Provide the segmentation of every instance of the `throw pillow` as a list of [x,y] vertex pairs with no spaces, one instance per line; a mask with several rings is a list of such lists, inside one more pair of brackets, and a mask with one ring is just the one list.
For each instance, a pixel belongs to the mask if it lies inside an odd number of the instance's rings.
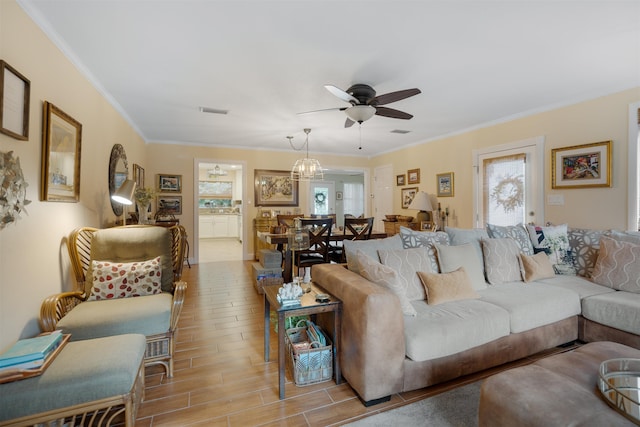
[[489,237],[494,238],[511,238],[515,240],[519,247],[522,253],[529,255],[533,255],[534,253],[533,247],[527,231],[524,226],[520,224],[513,226],[500,226],[491,224],[487,224],[486,226]]
[[520,250],[514,239],[508,238],[500,238],[498,239],[486,239],[482,240],[482,247],[484,255],[485,273],[488,282],[493,285],[509,282],[520,281],[522,280],[519,260]]
[[618,290],[622,290],[636,293],[640,293],[640,245],[617,240],[603,236],[600,241],[600,249],[597,261],[592,274],[592,279],[595,283]]
[[600,238],[604,235],[609,235],[608,231],[574,228],[568,228],[568,236],[569,246],[572,250],[574,265],[577,274],[584,277],[590,277],[598,256]]
[[575,275],[576,271],[573,260],[573,255],[569,245],[567,224],[556,226],[541,226],[527,225],[527,229],[536,252],[543,251],[547,253],[556,273],[566,275]]
[[450,245],[460,245],[470,243],[474,246],[475,249],[483,267],[483,273],[485,268],[484,264],[485,264],[483,257],[483,249],[481,245],[481,240],[489,238],[487,231],[481,228],[473,229],[465,229],[461,228],[445,227],[445,232],[449,235]]
[[406,281],[402,280],[399,276],[396,271],[391,268],[380,263],[371,257],[360,251],[356,251],[355,256],[361,276],[370,281],[386,288],[392,292],[399,298],[402,311],[404,315],[415,316],[418,314],[407,297],[406,292],[408,286]]
[[155,294],[161,293],[161,276],[162,268],[160,256],[153,259],[145,261],[127,263],[107,261],[92,261],[92,290],[88,300],[99,300],[132,297]]
[[637,232],[633,232],[629,231],[625,232],[615,231],[611,231],[611,236],[610,237],[618,241],[626,242],[636,244],[640,244],[640,234]]
[[378,250],[398,250],[403,248],[400,236],[394,234],[394,236],[382,239],[360,240],[343,240],[343,249],[345,252],[347,264],[347,268],[355,273],[359,273],[358,266],[356,260],[355,251],[359,250],[374,259],[378,261]]
[[435,245],[437,253],[441,273],[446,273],[454,271],[462,267],[464,267],[474,289],[478,290],[482,289],[486,289],[486,284],[482,270],[481,262],[478,258],[474,247],[471,243],[457,246]]
[[469,299],[478,299],[480,297],[474,289],[464,268],[464,266],[452,272],[437,274],[435,273],[417,272],[425,288],[428,305],[434,305],[441,304],[450,301]]
[[523,278],[526,283],[546,278],[550,278],[555,276],[555,272],[551,263],[545,252],[540,252],[534,255],[526,255],[521,253],[519,257],[521,265]]
[[431,269],[434,273],[439,271],[439,266],[434,245],[438,244],[443,245],[449,245],[450,242],[448,234],[443,232],[429,232],[415,231],[405,227],[400,227],[400,235],[402,242],[403,248],[408,249],[408,248],[423,247],[427,248],[431,262]]
[[420,248],[415,248],[396,250],[379,250],[378,253],[381,263],[394,269],[408,285],[406,294],[410,301],[426,299],[424,288],[417,274],[418,271],[432,272],[431,263],[427,248],[422,247]]

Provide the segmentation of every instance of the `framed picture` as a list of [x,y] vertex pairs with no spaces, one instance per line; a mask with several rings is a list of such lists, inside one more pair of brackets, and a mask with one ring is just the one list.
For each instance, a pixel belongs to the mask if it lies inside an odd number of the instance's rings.
[[158,174],[158,192],[166,192],[181,193],[181,189],[182,175],[176,175]]
[[437,197],[454,197],[454,172],[449,172],[447,173],[437,174]]
[[403,209],[407,209],[413,200],[413,199],[418,191],[418,187],[408,187],[410,188],[405,188],[401,189],[401,199],[402,207]]
[[595,143],[552,149],[552,188],[578,188],[611,187],[612,141],[605,141]]
[[0,59],[0,132],[20,140],[27,140],[29,132],[30,87],[30,81],[16,70],[4,61]]
[[343,200],[343,192],[341,191],[336,191],[336,200]]
[[420,230],[423,231],[434,231],[434,233],[437,229],[437,225],[431,220],[426,220],[428,221],[421,221],[420,226]]
[[396,185],[398,186],[402,186],[406,184],[405,178],[405,174],[401,174],[396,176]]
[[164,215],[182,215],[182,196],[164,195],[158,195],[157,198],[157,212],[160,212]]
[[291,179],[291,174],[289,171],[269,170],[260,170],[256,169],[254,174],[255,200],[255,206],[298,206],[298,196],[299,182]]
[[412,169],[407,171],[408,184],[416,184],[420,183],[420,169]]
[[145,182],[145,172],[143,168],[136,164],[133,164],[133,178],[136,183],[138,189],[139,188],[144,188]]
[[82,125],[70,116],[52,104],[45,101],[43,107],[43,137],[41,181],[41,201],[48,201],[75,202],[79,201],[80,187],[81,137]]

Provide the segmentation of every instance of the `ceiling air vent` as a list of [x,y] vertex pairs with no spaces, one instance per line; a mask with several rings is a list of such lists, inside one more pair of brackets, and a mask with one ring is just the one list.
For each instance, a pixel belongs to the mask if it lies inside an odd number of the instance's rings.
[[217,109],[208,107],[201,107],[203,106],[199,107],[199,111],[204,113],[221,114],[225,115],[228,114],[228,110]]
[[396,129],[394,130],[392,130],[391,133],[402,134],[406,134],[412,132],[408,130],[404,130]]

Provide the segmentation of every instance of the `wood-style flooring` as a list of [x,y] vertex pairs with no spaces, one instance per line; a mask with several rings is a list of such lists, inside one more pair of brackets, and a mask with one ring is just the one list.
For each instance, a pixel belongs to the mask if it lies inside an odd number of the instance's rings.
[[365,408],[347,382],[336,386],[334,381],[303,387],[295,386],[287,372],[286,400],[278,400],[278,382],[276,334],[271,334],[271,358],[269,362],[263,361],[263,300],[253,287],[250,261],[224,261],[185,266],[183,278],[189,285],[177,333],[174,378],[168,379],[160,367],[147,368],[146,375],[145,399],[139,411],[136,426],[243,426],[323,426],[340,425],[369,415],[413,402],[477,380],[509,367],[526,364],[551,353],[568,350],[556,349],[534,357],[441,385],[392,396],[391,402]]

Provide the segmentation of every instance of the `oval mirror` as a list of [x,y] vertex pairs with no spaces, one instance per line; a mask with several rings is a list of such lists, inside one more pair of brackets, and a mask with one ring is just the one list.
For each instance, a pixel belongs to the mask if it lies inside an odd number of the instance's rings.
[[114,201],[111,197],[120,186],[128,177],[128,165],[126,155],[123,146],[120,144],[115,144],[112,148],[109,163],[109,174],[108,178],[109,188],[109,198],[113,211],[116,216],[119,216],[123,214],[123,205]]

